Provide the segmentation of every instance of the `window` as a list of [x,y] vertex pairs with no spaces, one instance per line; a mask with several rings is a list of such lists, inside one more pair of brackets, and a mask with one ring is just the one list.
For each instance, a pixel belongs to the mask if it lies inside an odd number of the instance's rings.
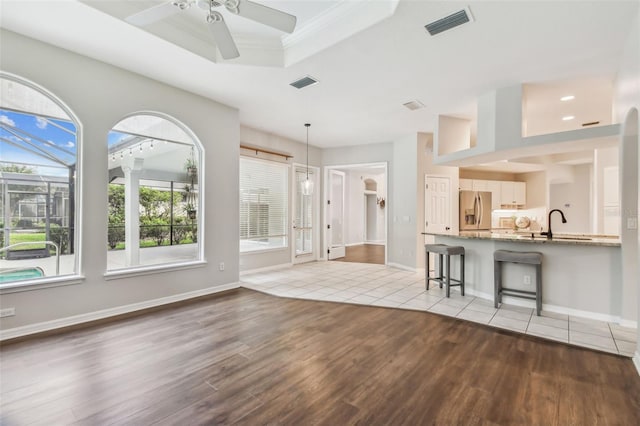
[[77,242],[79,194],[78,186],[79,178],[78,162],[79,124],[67,107],[60,101],[40,87],[11,75],[0,72],[0,244],[0,288],[13,287],[67,275],[77,275],[79,268],[79,248]]
[[109,175],[108,194],[107,271],[114,271],[144,268],[155,265],[168,265],[202,260],[202,246],[199,222],[202,216],[202,195],[200,179],[203,175],[202,157],[196,138],[188,129],[175,121],[159,114],[145,113],[128,117],[117,124],[108,135]]
[[279,163],[241,157],[240,162],[240,252],[243,253],[263,250],[278,249],[288,247],[288,165]]

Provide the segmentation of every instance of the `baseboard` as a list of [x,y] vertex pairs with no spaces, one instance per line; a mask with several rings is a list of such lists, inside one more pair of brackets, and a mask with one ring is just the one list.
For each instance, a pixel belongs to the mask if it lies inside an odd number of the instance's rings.
[[363,242],[358,242],[356,243],[345,244],[345,247],[349,247],[354,246],[366,244]]
[[[579,310],[555,305],[545,304],[543,302],[542,309],[546,311],[600,321],[615,323],[626,327],[637,328],[637,322],[635,321],[621,319],[619,316],[616,316],[588,311]],[[503,302],[512,305],[530,308],[535,308],[535,301],[531,300],[527,300],[520,298],[512,297],[504,295],[503,298]],[[492,301],[494,300],[494,295],[492,294],[476,291],[474,289],[466,287],[465,290],[466,293],[480,298]]]
[[417,269],[413,267],[408,266],[401,264],[390,262],[388,262],[387,265],[388,266],[412,272],[417,272]]
[[257,268],[240,272],[240,276],[256,273],[265,272],[280,269],[293,267],[293,263],[289,262],[291,263],[287,263],[269,266],[267,267]]
[[637,349],[632,359],[638,373],[640,376],[640,351],[639,353]]
[[195,298],[233,289],[240,288],[240,282],[232,283],[165,297],[93,312],[73,316],[9,329],[4,330],[0,330],[0,341],[22,337],[34,334],[77,325],[93,321],[100,320],[145,309],[151,308]]
[[364,244],[369,245],[379,245],[384,246],[386,245],[385,241],[381,240],[375,240],[373,241],[365,241]]

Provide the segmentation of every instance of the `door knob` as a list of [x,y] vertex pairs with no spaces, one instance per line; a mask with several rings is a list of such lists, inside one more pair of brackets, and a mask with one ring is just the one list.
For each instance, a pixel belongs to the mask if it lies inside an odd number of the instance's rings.
[[450,230],[450,227],[446,226],[448,227],[445,227],[445,230],[448,230],[446,231]]

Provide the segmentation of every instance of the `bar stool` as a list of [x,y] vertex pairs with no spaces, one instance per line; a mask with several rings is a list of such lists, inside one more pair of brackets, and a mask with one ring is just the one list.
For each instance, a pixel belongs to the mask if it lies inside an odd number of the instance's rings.
[[[464,273],[465,267],[465,249],[461,246],[450,246],[442,244],[425,244],[426,262],[426,275],[425,280],[426,290],[429,290],[429,285],[430,281],[438,282],[441,288],[446,284],[446,297],[450,297],[450,286],[461,286],[461,295],[464,296],[465,277]],[[435,253],[439,255],[439,275],[433,278],[429,278],[429,253]],[[450,264],[452,255],[460,255],[461,259],[460,268],[460,279],[455,279],[451,278]],[[443,257],[446,256],[446,277],[443,273]]]
[[[542,262],[542,253],[538,252],[520,252],[504,250],[498,250],[494,252],[494,307],[498,308],[499,303],[502,303],[502,296],[505,295],[524,298],[531,299],[536,301],[536,310],[537,316],[540,316],[542,305],[542,274],[541,270]],[[535,265],[536,281],[536,292],[507,288],[502,285],[502,273],[501,266],[503,262]]]

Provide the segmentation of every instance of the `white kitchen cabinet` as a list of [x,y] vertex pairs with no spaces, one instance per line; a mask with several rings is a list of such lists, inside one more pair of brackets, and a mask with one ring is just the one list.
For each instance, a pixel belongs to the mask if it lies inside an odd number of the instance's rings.
[[501,205],[520,205],[522,206],[526,204],[526,183],[522,182],[501,182]]
[[486,181],[487,185],[486,191],[491,192],[492,196],[492,210],[496,210],[501,208],[501,181]]
[[489,181],[483,180],[479,180],[475,179],[473,180],[472,181],[472,187],[473,191],[487,191],[487,182]]
[[473,180],[469,179],[459,179],[459,184],[460,190],[473,190]]

